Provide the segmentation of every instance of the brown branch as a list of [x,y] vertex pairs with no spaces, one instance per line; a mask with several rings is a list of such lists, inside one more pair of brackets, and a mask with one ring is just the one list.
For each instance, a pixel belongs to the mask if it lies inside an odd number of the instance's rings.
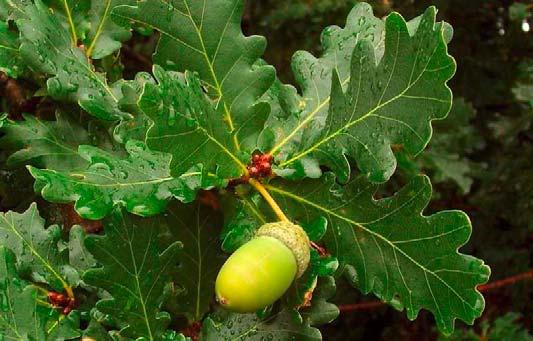
[[21,109],[25,104],[26,100],[24,96],[22,88],[17,81],[13,79],[8,77],[5,73],[0,72],[0,96],[6,98],[11,108],[10,115],[12,119],[20,119],[20,115]]
[[43,100],[39,97],[32,97],[31,93],[24,89],[24,84],[22,84],[16,80],[7,76],[8,75],[0,71],[0,97],[3,97],[7,100],[9,117],[14,120],[18,120],[22,119],[22,113],[34,113]]
[[126,58],[134,60],[141,64],[139,66],[142,70],[150,71],[152,68],[152,62],[149,58],[142,54],[136,51],[128,45],[124,44],[122,47],[122,52]]
[[[481,292],[485,292],[489,291],[514,284],[521,281],[533,280],[533,270],[529,270],[529,271],[513,276],[500,280],[496,281],[483,285],[478,286],[478,290]],[[385,303],[381,301],[376,300],[372,301],[352,304],[347,304],[339,305],[339,310],[342,312],[347,312],[362,311],[371,310],[379,307],[385,305]]]
[[531,280],[533,280],[533,270],[531,270],[526,272],[513,276],[500,280],[492,282],[487,284],[481,285],[478,287],[479,291],[484,292],[492,290],[511,285],[517,282]]
[[88,220],[81,218],[75,210],[73,205],[69,204],[61,204],[60,206],[62,223],[65,229],[69,232],[73,225],[80,225],[84,229],[87,234],[96,234],[103,230],[102,221],[98,220]]

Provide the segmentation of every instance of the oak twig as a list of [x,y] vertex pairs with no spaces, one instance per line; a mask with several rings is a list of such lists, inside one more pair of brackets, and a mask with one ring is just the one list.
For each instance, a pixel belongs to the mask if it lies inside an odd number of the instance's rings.
[[[482,285],[478,286],[478,290],[481,292],[485,292],[507,286],[514,284],[518,282],[523,281],[533,280],[533,270],[532,270],[513,276],[507,278]],[[374,300],[375,301],[361,302],[363,303],[347,304],[339,305],[339,310],[343,312],[365,311],[374,309],[386,304],[382,301]]]

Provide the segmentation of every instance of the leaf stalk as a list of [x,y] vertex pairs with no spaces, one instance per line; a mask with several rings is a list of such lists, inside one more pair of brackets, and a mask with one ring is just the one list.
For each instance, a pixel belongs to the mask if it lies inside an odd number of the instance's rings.
[[254,187],[263,197],[272,209],[276,215],[280,220],[281,221],[289,221],[289,220],[280,207],[268,191],[263,185],[263,184],[255,179],[251,178],[249,180],[250,185]]

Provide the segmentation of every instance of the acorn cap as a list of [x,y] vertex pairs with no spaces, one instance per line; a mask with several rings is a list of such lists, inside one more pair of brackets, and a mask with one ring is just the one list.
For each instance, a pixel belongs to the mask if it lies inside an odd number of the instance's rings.
[[258,236],[269,236],[277,239],[287,246],[293,253],[297,262],[298,269],[296,277],[298,278],[302,276],[309,264],[310,258],[310,249],[309,247],[310,241],[306,233],[301,226],[292,223],[287,221],[282,221],[278,222],[265,224],[259,228],[256,234]]

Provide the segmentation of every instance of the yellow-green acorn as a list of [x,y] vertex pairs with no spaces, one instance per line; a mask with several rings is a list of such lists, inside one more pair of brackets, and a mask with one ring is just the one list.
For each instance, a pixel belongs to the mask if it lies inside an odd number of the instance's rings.
[[215,289],[218,302],[227,309],[242,313],[250,313],[269,306],[281,297],[291,285],[294,280],[302,275],[308,266],[310,257],[309,238],[301,227],[290,222],[277,222],[263,225],[257,232],[255,238],[243,245],[231,255],[222,267],[217,277]]

